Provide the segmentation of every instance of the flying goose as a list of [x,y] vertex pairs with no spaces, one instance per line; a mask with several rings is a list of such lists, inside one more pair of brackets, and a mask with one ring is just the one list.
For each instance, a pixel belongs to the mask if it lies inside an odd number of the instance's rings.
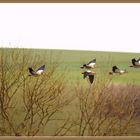
[[30,73],[29,77],[30,76],[36,76],[40,75],[44,72],[45,66],[46,65],[43,65],[40,67],[35,71],[30,67],[28,68]]
[[122,74],[127,73],[127,70],[126,69],[122,69],[120,70],[117,66],[113,66],[112,68],[112,72],[109,72],[110,75],[111,73],[111,75],[115,73],[116,74]]
[[85,64],[79,68],[88,68],[86,69],[94,68],[96,63],[96,59],[93,59],[93,60],[86,64]]
[[129,67],[135,67],[136,68],[140,67],[140,58],[136,60],[134,57],[131,61],[132,61],[132,65]]
[[88,75],[88,77],[91,84],[92,84],[94,80],[94,76],[95,72],[87,71],[83,72],[82,72],[84,80]]

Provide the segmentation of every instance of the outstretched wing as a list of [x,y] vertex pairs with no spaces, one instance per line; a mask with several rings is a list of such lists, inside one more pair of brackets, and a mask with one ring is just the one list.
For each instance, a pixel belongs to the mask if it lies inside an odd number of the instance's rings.
[[140,58],[136,60],[134,57],[132,60],[132,64],[135,66],[140,66]]
[[135,62],[136,62],[135,58],[134,58],[131,60],[133,65],[135,66]]
[[96,59],[94,59],[88,63],[87,64],[87,65],[92,66],[94,66],[96,63]]
[[89,75],[89,80],[91,84],[93,83],[94,79],[94,75]]
[[34,75],[37,73],[30,67],[28,69],[31,74]]
[[136,61],[139,66],[140,64],[140,58]]
[[120,71],[120,70],[117,66],[113,66],[112,69],[113,72],[115,73],[119,73]]
[[136,60],[139,62],[140,60],[140,58]]
[[88,75],[88,73],[86,72],[84,72],[83,76],[84,80]]
[[43,65],[37,69],[37,71],[42,70],[46,69],[45,68],[45,65]]
[[37,74],[41,74],[44,70],[45,69],[45,65],[42,65],[42,66],[38,68],[36,72]]

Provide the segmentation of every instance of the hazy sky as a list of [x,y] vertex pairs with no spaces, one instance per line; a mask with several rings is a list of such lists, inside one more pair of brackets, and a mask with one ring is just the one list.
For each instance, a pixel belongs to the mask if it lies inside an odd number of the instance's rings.
[[49,3],[43,4],[4,4],[0,3],[0,47],[18,47],[41,48],[54,48],[65,49],[88,50],[115,51],[136,52],[140,52],[140,4],[110,4],[106,3],[98,4],[93,3],[87,4],[83,3],[75,4],[64,4],[60,3],[50,4]]

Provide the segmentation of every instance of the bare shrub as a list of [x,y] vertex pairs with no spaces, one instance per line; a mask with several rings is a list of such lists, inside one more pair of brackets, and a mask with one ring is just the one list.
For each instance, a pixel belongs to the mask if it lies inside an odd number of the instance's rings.
[[[64,94],[65,86],[64,81],[64,77],[63,73],[59,73],[56,71],[59,65],[58,61],[53,61],[49,60],[45,57],[41,57],[40,55],[33,55],[32,50],[12,49],[7,49],[1,48],[0,51],[0,112],[0,135],[18,135],[16,136],[23,135],[35,135],[42,134],[43,131],[47,129],[47,124],[52,121],[59,120],[59,118],[64,118],[61,120],[65,121],[66,118],[62,117],[62,111],[65,106],[71,102],[71,98]],[[32,65],[33,67],[42,65],[47,63],[48,68],[43,76],[37,77],[32,77],[28,76],[28,66]],[[56,134],[53,132],[54,136]],[[47,131],[46,133],[45,135],[47,135]]]
[[[137,101],[138,100],[140,95],[139,90],[140,88],[137,87],[133,85],[127,84],[129,85],[117,85],[111,84],[111,80],[109,79],[104,78],[100,77],[100,80],[96,80],[94,84],[92,86],[88,85],[83,87],[84,86],[77,85],[75,89],[79,103],[78,102],[79,107],[78,118],[73,122],[78,125],[77,126],[78,134],[75,134],[82,136],[86,135],[95,136],[103,136],[105,135],[110,136],[129,135],[133,125],[133,128],[135,128],[134,121],[135,120],[137,115],[138,115],[138,110],[136,109],[140,107]],[[136,124],[139,122],[135,122]]]
[[[62,72],[59,66],[59,54],[54,60],[53,53],[45,55],[45,52],[33,52],[33,50],[15,49],[7,49],[1,48],[0,51],[0,135],[14,135],[18,136],[23,135],[33,136],[38,135],[46,135],[63,136],[67,135],[88,136],[100,136],[131,135],[140,134],[139,131],[134,132],[139,125],[140,109],[140,87],[133,84],[128,84],[122,85],[111,83],[111,77],[106,76],[104,74],[97,74],[94,82],[91,86],[87,81],[77,83],[73,89],[73,85],[66,85],[65,77],[65,73]],[[38,67],[43,64],[46,64],[46,71],[41,77],[32,77],[28,76],[28,67],[31,66],[34,68]]]

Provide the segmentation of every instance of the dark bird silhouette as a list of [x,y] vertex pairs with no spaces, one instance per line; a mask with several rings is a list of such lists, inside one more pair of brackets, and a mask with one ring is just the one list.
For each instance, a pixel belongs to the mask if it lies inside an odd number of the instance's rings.
[[45,67],[45,65],[43,65],[40,67],[35,71],[30,67],[28,69],[30,73],[29,77],[30,76],[37,76],[41,75],[44,71]]
[[91,84],[92,84],[94,80],[94,76],[95,72],[87,71],[83,72],[82,72],[84,80],[88,75],[88,77]]
[[117,73],[121,72],[120,71],[118,67],[117,66],[113,66],[112,68],[112,72]]
[[133,64],[129,67],[133,67],[138,68],[140,67],[140,58],[136,60],[134,57],[131,61],[132,63]]
[[79,68],[88,68],[86,69],[94,68],[96,63],[96,59],[93,59],[93,60],[89,62],[86,64],[85,64]]

